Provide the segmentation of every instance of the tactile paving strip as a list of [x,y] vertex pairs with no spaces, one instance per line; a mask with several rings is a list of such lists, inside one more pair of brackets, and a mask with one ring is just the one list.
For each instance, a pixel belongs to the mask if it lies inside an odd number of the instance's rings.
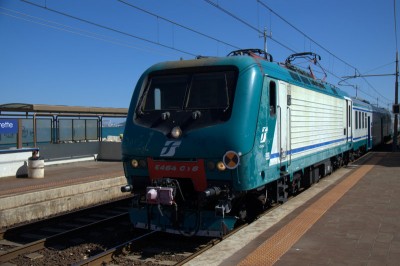
[[285,226],[277,232],[242,261],[238,265],[242,266],[267,265],[272,265],[294,245],[323,215],[328,209],[332,206],[384,157],[375,156],[364,165],[359,168],[352,174],[324,195]]

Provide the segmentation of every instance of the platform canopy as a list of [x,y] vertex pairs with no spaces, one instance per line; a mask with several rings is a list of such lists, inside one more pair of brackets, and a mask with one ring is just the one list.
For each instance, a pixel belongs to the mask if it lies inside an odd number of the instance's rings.
[[[18,148],[22,147],[24,143],[33,143],[34,147],[37,147],[37,142],[59,143],[68,141],[77,142],[98,140],[102,142],[102,136],[103,120],[106,118],[127,118],[128,108],[94,107],[77,106],[55,105],[16,103],[8,103],[6,104],[0,104],[0,121],[9,125],[18,124],[18,132],[6,132],[0,134],[0,146],[2,141],[9,141],[3,145],[11,144],[10,139],[14,140],[16,137],[16,143]],[[7,134],[2,137],[1,134]]]
[[127,108],[96,107],[73,106],[57,105],[34,104],[19,103],[10,103],[6,104],[0,104],[0,115],[2,111],[3,112],[32,113],[45,115],[81,115],[83,116],[88,115],[92,116],[117,117],[125,117],[128,112]]

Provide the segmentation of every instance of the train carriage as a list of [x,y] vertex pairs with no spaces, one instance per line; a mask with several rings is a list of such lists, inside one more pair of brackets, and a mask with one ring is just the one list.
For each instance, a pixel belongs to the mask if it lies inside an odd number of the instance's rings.
[[372,140],[373,146],[376,146],[383,143],[391,138],[393,133],[393,125],[391,117],[391,113],[387,111],[388,110],[376,106],[372,106],[373,111],[372,118],[372,124],[371,128],[372,132]]
[[353,120],[352,122],[353,126],[353,151],[356,156],[362,154],[371,149],[373,144],[372,137],[372,132],[371,128],[372,124],[373,109],[369,102],[355,98],[352,98],[353,104],[353,116],[352,114]]
[[[128,184],[120,189],[124,192],[134,193],[134,204],[130,211],[131,222],[137,227],[188,235],[222,236],[242,221],[252,221],[262,209],[272,202],[285,202],[289,193],[296,194],[301,187],[307,187],[349,160],[349,153],[353,149],[352,100],[338,88],[316,80],[313,76],[297,69],[288,60],[285,65],[273,63],[271,56],[257,49],[235,51],[226,57],[159,63],[146,70],[139,80],[132,97],[126,124],[122,146],[124,169]],[[299,56],[312,56],[316,59],[315,54],[307,53]]]

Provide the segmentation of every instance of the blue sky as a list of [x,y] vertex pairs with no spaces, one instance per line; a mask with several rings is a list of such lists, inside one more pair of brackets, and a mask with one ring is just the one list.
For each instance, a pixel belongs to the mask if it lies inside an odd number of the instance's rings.
[[[277,62],[282,62],[293,52],[311,51],[322,55],[321,65],[328,71],[328,82],[337,85],[341,77],[355,74],[355,68],[362,74],[395,74],[395,60],[396,48],[394,24],[394,0],[341,0],[329,1],[307,0],[208,0],[128,0],[122,1],[100,0],[30,0],[33,5],[23,1],[11,0],[0,0],[0,104],[16,102],[22,103],[109,107],[128,107],[137,80],[145,69],[157,62],[192,58],[196,55],[224,56],[232,50],[239,48],[263,48],[263,40],[258,33],[266,28],[273,38],[267,41],[268,50]],[[353,86],[358,85],[358,96],[386,108],[394,102],[394,90],[395,76],[390,76],[348,80]],[[275,14],[280,16],[310,37],[312,41],[294,29]],[[349,85],[342,88],[354,97],[357,91]],[[216,5],[228,11],[230,15],[218,9]]]

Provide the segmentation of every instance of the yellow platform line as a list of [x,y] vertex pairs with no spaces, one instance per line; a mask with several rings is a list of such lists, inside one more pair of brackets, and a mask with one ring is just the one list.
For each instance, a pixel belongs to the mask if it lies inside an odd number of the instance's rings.
[[384,157],[374,157],[368,161],[368,165],[364,165],[360,167],[353,173],[311,205],[285,226],[282,228],[239,263],[239,266],[272,265],[294,245],[323,215],[327,210],[331,207],[369,171]]

